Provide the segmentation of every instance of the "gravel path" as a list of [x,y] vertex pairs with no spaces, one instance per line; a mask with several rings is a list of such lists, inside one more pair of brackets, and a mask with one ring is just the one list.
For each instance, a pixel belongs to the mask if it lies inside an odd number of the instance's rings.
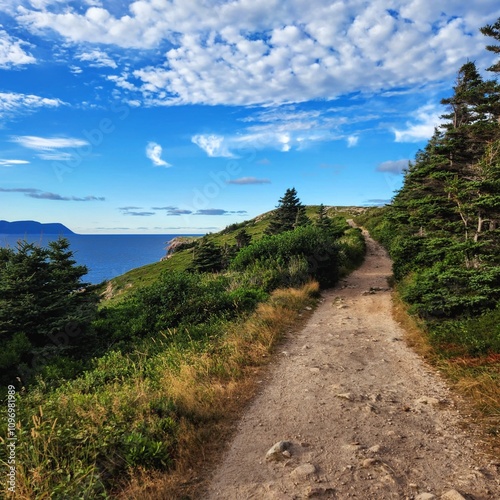
[[[240,422],[237,432],[202,499],[248,500],[321,498],[370,500],[375,499],[500,499],[500,481],[498,467],[478,451],[477,442],[463,431],[455,400],[442,379],[405,345],[402,331],[391,315],[391,300],[386,278],[391,274],[391,262],[381,247],[366,235],[368,248],[367,257],[363,265],[333,289],[324,293],[322,301],[303,329],[284,344],[267,380]],[[266,457],[268,450],[279,441],[278,451]]]

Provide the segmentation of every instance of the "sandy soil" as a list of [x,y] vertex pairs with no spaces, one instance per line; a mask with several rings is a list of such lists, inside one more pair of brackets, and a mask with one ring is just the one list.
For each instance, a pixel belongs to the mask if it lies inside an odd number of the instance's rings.
[[[460,404],[437,373],[427,366],[403,341],[404,333],[391,316],[391,299],[386,280],[391,272],[391,263],[383,249],[367,236],[368,251],[365,263],[335,288],[324,293],[322,302],[314,312],[304,329],[286,341],[260,392],[244,415],[203,499],[247,500],[320,498],[399,499],[463,498],[472,499],[500,499],[500,478],[498,465],[480,451],[478,438],[463,430],[463,417],[459,412]],[[273,445],[284,440],[281,450],[268,460],[265,455]]]

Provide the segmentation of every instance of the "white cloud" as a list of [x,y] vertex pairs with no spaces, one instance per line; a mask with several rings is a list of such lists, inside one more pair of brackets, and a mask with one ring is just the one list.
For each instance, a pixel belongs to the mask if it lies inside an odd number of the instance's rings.
[[36,62],[36,60],[32,55],[25,52],[22,46],[28,44],[18,39],[13,38],[4,30],[0,29],[0,68],[9,68],[15,66],[20,66],[28,64],[32,64]]
[[25,112],[31,112],[39,108],[56,108],[65,105],[66,103],[59,99],[46,98],[34,95],[27,94],[11,93],[0,92],[0,118]]
[[349,148],[353,147],[357,145],[359,140],[359,136],[353,135],[347,137],[347,144]]
[[[452,78],[461,61],[485,59],[484,39],[477,29],[500,16],[499,2],[492,0],[451,0],[430,5],[427,0],[345,0],[315,0],[313,9],[308,0],[290,0],[286,2],[275,0],[208,0],[201,2],[138,0],[124,7],[114,3],[112,13],[97,2],[89,8],[78,9],[49,0],[31,0],[37,3],[37,10],[20,6],[17,21],[35,33],[51,28],[68,42],[102,44],[129,49],[160,49],[165,57],[155,66],[135,67],[114,80],[124,92],[140,91],[143,102],[151,105],[193,103],[217,105],[276,104],[333,98],[353,91],[374,92],[425,84]],[[100,57],[92,61],[112,67],[112,60]]]
[[0,159],[0,166],[6,167],[10,167],[14,166],[21,165],[29,164],[30,162],[25,160],[9,159]]
[[116,62],[107,54],[99,50],[96,49],[89,52],[84,52],[77,55],[77,59],[83,62],[88,62],[90,67],[109,67],[115,69],[118,67]]
[[432,137],[434,130],[444,121],[441,117],[443,111],[439,109],[434,105],[428,104],[418,109],[415,113],[415,119],[406,122],[406,128],[402,130],[398,129],[393,129],[395,136],[395,142],[416,142],[425,141]]
[[76,138],[58,137],[47,138],[36,136],[17,136],[12,138],[12,141],[22,145],[24,147],[30,149],[41,151],[50,151],[59,149],[83,147],[89,145],[88,141]]
[[210,135],[199,134],[192,137],[192,142],[206,152],[209,157],[222,157],[233,158],[236,156],[228,149],[225,138],[223,136],[215,135],[214,134]]
[[402,173],[406,169],[408,168],[409,162],[411,160],[405,159],[399,159],[401,160],[390,161],[386,161],[379,164],[376,169],[379,172],[389,173],[397,175]]
[[163,151],[161,145],[154,142],[149,142],[146,147],[146,155],[152,162],[154,166],[170,167],[172,165],[168,163],[161,158]]

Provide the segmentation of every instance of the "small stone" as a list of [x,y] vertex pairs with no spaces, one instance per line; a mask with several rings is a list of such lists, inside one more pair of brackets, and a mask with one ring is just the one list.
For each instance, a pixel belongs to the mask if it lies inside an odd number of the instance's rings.
[[311,311],[312,309],[312,307],[308,306],[307,305],[305,309],[308,311]]
[[367,451],[374,454],[378,454],[381,450],[382,449],[381,445],[375,445],[371,447],[367,449]]
[[452,489],[443,494],[440,498],[443,500],[466,500],[465,497],[460,494],[457,490]]
[[285,441],[279,441],[270,448],[266,454],[266,461],[278,461],[284,459],[283,452],[288,450],[292,443]]
[[422,404],[435,405],[439,404],[440,402],[437,398],[429,397],[424,396],[416,400],[416,403]]
[[372,466],[376,464],[377,462],[377,460],[372,458],[368,458],[368,459],[363,460],[362,465],[362,467],[367,468]]
[[336,394],[336,397],[343,399],[345,399],[349,401],[354,401],[354,397],[352,393],[338,393],[340,394]]
[[292,455],[291,455],[290,451],[286,450],[282,452],[282,456],[286,458],[291,458]]
[[306,464],[301,465],[294,469],[291,473],[291,477],[298,479],[306,479],[315,474],[316,472],[316,468],[313,464],[309,463],[304,463]]
[[431,493],[430,493],[424,492],[426,493],[421,493],[416,496],[415,495],[415,500],[431,500],[436,499],[436,496]]
[[330,495],[334,493],[335,492],[334,488],[322,487],[311,487],[307,495],[308,498],[320,497],[326,495]]
[[319,373],[321,371],[319,367],[311,367],[310,370],[311,373]]

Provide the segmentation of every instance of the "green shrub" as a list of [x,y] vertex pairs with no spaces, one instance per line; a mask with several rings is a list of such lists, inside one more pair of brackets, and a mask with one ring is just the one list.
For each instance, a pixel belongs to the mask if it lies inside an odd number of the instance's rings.
[[[258,262],[273,269],[280,268],[281,272],[278,281],[279,286],[285,286],[290,278],[291,274],[299,275],[303,273],[302,265],[297,258],[304,258],[308,265],[308,276],[318,280],[322,286],[332,286],[338,280],[339,266],[339,246],[336,239],[328,232],[313,226],[305,226],[273,236],[267,236],[256,242],[240,250],[230,265],[233,270],[242,271]],[[287,268],[292,262],[292,269]]]
[[451,320],[433,325],[430,330],[430,337],[433,342],[439,346],[444,346],[449,352],[457,351],[456,354],[465,354],[473,356],[483,355],[500,352],[500,307],[497,306],[494,310],[488,311],[479,316],[461,320]]

